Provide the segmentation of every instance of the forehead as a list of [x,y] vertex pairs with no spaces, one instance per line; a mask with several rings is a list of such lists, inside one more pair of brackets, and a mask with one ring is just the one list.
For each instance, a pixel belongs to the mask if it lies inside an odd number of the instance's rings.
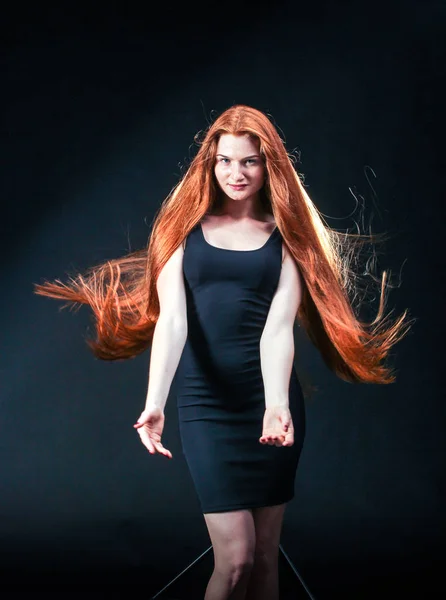
[[230,134],[222,134],[219,139],[217,146],[217,153],[219,153],[236,158],[247,156],[251,154],[255,154],[259,152],[259,142],[247,134],[237,135],[237,136]]

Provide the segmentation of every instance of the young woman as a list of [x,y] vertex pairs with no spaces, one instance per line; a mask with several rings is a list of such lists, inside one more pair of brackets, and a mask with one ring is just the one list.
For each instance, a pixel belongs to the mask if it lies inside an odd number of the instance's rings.
[[358,277],[350,268],[351,249],[371,237],[345,233],[339,234],[327,226],[309,197],[274,125],[263,112],[240,104],[224,111],[206,131],[197,153],[184,176],[162,204],[156,216],[147,248],[92,268],[86,275],[36,286],[36,293],[77,303],[89,303],[96,319],[96,339],[88,341],[95,355],[104,361],[130,358],[152,347],[146,405],[135,426],[147,451],[173,457],[163,445],[164,409],[174,375],[178,373],[178,413],[182,446],[207,525],[214,552],[214,569],[204,600],[242,599],[278,600],[278,549],[285,506],[294,496],[294,482],[305,433],[304,396],[293,364],[294,352],[293,326],[299,321],[329,367],[344,381],[383,384],[394,382],[395,374],[382,364],[391,347],[408,332],[407,311],[392,323],[384,316],[386,271],[382,275],[379,311],[372,323],[360,322],[348,294],[356,292]]

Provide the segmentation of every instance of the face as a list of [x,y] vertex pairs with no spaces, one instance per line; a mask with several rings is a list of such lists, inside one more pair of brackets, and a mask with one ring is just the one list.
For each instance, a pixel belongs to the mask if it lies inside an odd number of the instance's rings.
[[216,159],[214,172],[220,187],[226,196],[233,200],[238,201],[246,200],[255,196],[262,187],[265,179],[265,168],[259,150],[259,142],[246,135],[235,136],[231,134],[222,134],[218,142],[216,154]]

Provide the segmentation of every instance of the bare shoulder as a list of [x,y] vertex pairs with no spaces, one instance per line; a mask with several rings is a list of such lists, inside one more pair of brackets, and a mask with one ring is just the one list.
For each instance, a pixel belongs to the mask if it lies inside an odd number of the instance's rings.
[[275,227],[276,223],[275,220],[274,215],[267,213],[266,216],[265,220],[270,223],[272,223]]
[[217,227],[222,224],[222,217],[219,215],[212,214],[210,213],[206,213],[202,218],[200,223],[201,223],[205,224],[211,228]]
[[276,222],[274,216],[274,215],[267,213],[264,220],[271,228],[273,231],[276,226]]
[[272,235],[275,230],[277,227],[276,223],[274,221],[270,221],[267,226],[267,230],[268,235]]

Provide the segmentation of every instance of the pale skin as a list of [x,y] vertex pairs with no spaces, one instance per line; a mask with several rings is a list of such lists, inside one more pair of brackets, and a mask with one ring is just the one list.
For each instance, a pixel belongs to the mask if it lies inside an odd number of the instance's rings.
[[[208,514],[204,515],[214,550],[214,571],[209,581],[204,600],[279,600],[278,571],[278,552],[281,528],[286,505],[273,506]],[[223,134],[218,141],[214,170],[223,201],[218,214],[208,215],[202,222],[203,232],[208,243],[223,248],[244,251],[261,247],[269,237],[275,225],[271,215],[262,213],[259,200],[259,192],[265,182],[266,170],[260,154],[258,141],[246,135],[238,136]],[[303,293],[298,268],[287,247],[283,243],[282,268],[278,286],[271,304],[260,345],[262,371],[265,387],[265,410],[259,443],[285,447],[294,445],[294,428],[287,397],[294,352],[292,333],[296,314]],[[180,358],[187,336],[186,302],[182,273],[183,248],[181,244],[167,262],[156,281],[161,310],[153,340],[146,405],[135,426],[142,442],[151,454],[160,454],[172,459],[172,453],[162,445],[161,439],[164,425],[164,408],[170,385]]]

